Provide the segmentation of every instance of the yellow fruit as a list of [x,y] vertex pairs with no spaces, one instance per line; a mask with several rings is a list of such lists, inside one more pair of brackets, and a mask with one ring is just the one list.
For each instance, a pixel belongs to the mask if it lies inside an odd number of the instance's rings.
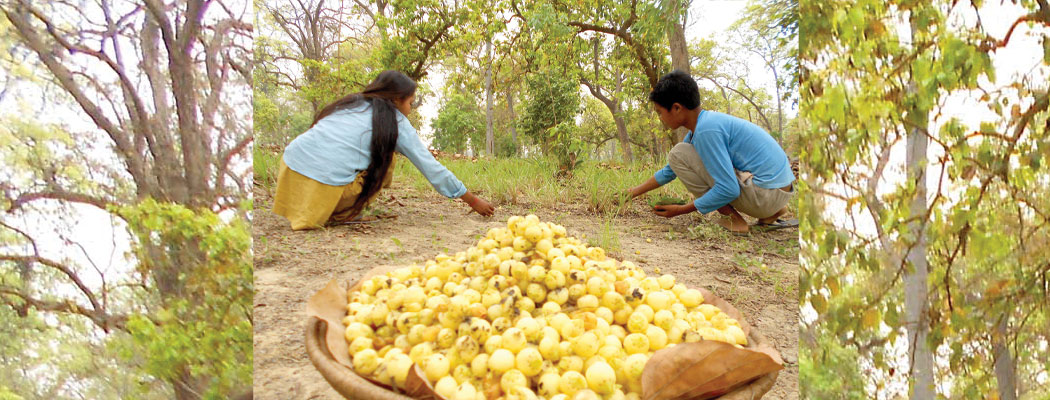
[[513,368],[515,363],[515,354],[505,349],[498,349],[488,358],[488,369],[497,374],[501,374]]
[[610,290],[602,294],[601,301],[602,306],[606,307],[614,312],[619,310],[626,306],[626,302],[623,296],[619,293]]
[[573,371],[582,372],[584,367],[584,361],[581,357],[573,355],[574,356],[564,356],[559,360],[558,364],[558,368],[563,371]]
[[354,354],[366,349],[373,349],[373,342],[371,338],[365,337],[358,337],[351,342],[349,346],[349,353]]
[[647,335],[640,333],[631,333],[624,338],[623,343],[623,348],[628,354],[645,353],[649,351],[650,345]]
[[496,350],[501,348],[502,344],[502,335],[494,335],[489,337],[486,341],[484,345],[484,349],[487,354],[493,354]]
[[656,326],[650,325],[646,332],[649,342],[649,350],[654,352],[664,348],[667,344],[668,340],[666,331]]
[[698,311],[704,315],[705,319],[710,320],[716,315],[722,312],[718,308],[710,304],[702,304],[697,307],[697,311]]
[[527,377],[537,376],[541,371],[544,359],[539,350],[534,347],[526,347],[519,352],[516,356],[516,368]]
[[450,376],[446,376],[441,378],[440,378],[434,386],[435,392],[444,398],[451,399],[455,395],[458,388],[458,384],[455,379]]
[[501,347],[515,353],[515,354],[525,347],[527,340],[526,336],[522,330],[516,327],[506,330],[502,335],[502,340]]
[[461,336],[455,343],[454,349],[460,357],[465,360],[471,360],[479,353],[480,347],[477,341],[471,336]]
[[561,377],[557,372],[546,372],[539,378],[537,386],[539,395],[550,398],[560,393],[560,388],[559,388]]
[[408,374],[413,364],[412,360],[407,355],[401,354],[396,357],[387,363],[388,364],[387,368],[395,383],[399,386],[404,387]]
[[544,256],[544,257],[548,256],[550,250],[552,250],[553,246],[552,242],[548,239],[543,239],[538,241],[535,247],[537,253]]
[[471,371],[474,376],[483,377],[488,373],[488,364],[489,354],[483,353],[476,356],[470,363]]
[[537,225],[532,225],[525,229],[524,237],[529,241],[533,243],[537,243],[539,241],[543,238],[543,232],[541,228]]
[[691,308],[699,306],[704,300],[702,295],[700,291],[695,289],[687,289],[679,296],[680,300],[685,307]]
[[599,305],[599,301],[597,297],[591,294],[588,294],[581,297],[577,300],[577,306],[582,310],[595,310]]
[[509,393],[520,387],[526,387],[528,384],[528,380],[526,376],[523,372],[516,369],[511,369],[502,374],[500,381],[500,387],[505,393]]
[[646,317],[644,312],[636,311],[630,315],[627,324],[627,330],[633,333],[638,333],[645,332],[649,324]]
[[551,301],[559,305],[564,305],[569,299],[569,290],[563,287],[560,287],[551,291],[547,295],[547,300]]
[[572,347],[575,354],[584,358],[590,357],[596,354],[599,347],[599,343],[596,335],[592,332],[586,332],[572,339]]
[[675,283],[675,277],[669,274],[664,274],[658,278],[658,282],[660,286],[663,290],[670,290],[674,287]]
[[645,366],[649,358],[648,354],[642,353],[637,353],[628,356],[625,360],[623,365],[625,377],[630,381],[639,381]]
[[551,301],[546,301],[541,308],[542,315],[548,315],[546,316],[554,315],[560,312],[561,308],[559,304],[555,302]]
[[591,365],[586,371],[585,375],[589,388],[600,394],[611,394],[615,388],[616,374],[612,367],[602,361],[598,361]]
[[354,322],[349,325],[346,329],[345,334],[345,338],[350,344],[356,339],[360,337],[365,337],[369,338],[373,337],[374,333],[372,329],[367,325],[363,323],[358,322]]
[[575,371],[566,371],[561,377],[559,384],[559,386],[561,393],[571,396],[584,389],[587,388],[587,381],[582,373]]
[[646,302],[654,311],[665,310],[669,310],[673,301],[672,297],[666,292],[662,291],[650,292],[646,298]]
[[564,273],[560,271],[551,269],[552,270],[546,273],[545,277],[543,282],[547,289],[553,290],[559,288],[565,287],[566,279]]
[[647,323],[652,322],[655,315],[655,310],[647,304],[641,304],[634,308],[636,312],[639,312],[645,315]]
[[600,277],[594,276],[589,279],[588,280],[586,285],[588,294],[595,296],[602,296],[605,292],[609,291],[608,283]]
[[352,355],[354,370],[362,375],[369,375],[377,369],[380,363],[379,361],[379,357],[375,350],[368,348],[357,352]]
[[416,345],[412,347],[409,353],[409,357],[416,363],[422,365],[425,359],[429,358],[433,353],[433,344],[429,342],[425,342]]
[[513,239],[512,244],[514,250],[518,252],[524,252],[532,248],[533,244],[527,238],[520,236],[518,236]]
[[450,400],[476,400],[477,394],[477,390],[470,382],[465,382],[460,384],[455,394]]
[[564,323],[559,331],[562,338],[571,339],[583,334],[584,330],[584,321],[579,319],[573,319]]
[[740,327],[735,325],[732,325],[727,328],[726,333],[727,339],[731,342],[739,345],[746,346],[747,344],[747,339],[745,334]]
[[671,311],[667,310],[660,310],[655,313],[653,320],[653,325],[657,326],[665,330],[670,330],[673,325],[675,320],[674,315]]
[[539,344],[539,351],[544,359],[554,362],[559,360],[561,355],[560,350],[560,343],[556,337],[544,337]]
[[428,357],[422,365],[424,366],[424,370],[429,381],[434,382],[443,377],[448,376],[450,369],[450,363],[447,357],[442,354],[433,354]]

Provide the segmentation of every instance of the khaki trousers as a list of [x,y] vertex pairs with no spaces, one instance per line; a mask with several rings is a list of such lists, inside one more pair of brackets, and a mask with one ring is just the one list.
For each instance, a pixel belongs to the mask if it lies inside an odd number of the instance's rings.
[[[740,196],[728,204],[741,213],[760,219],[770,217],[787,205],[793,194],[780,189],[766,189],[755,186],[752,181],[753,177],[752,173],[735,170],[740,188]],[[706,169],[701,159],[692,144],[686,143],[678,143],[670,152],[668,156],[668,162],[672,170],[695,198],[701,197],[711,189],[715,182]]]

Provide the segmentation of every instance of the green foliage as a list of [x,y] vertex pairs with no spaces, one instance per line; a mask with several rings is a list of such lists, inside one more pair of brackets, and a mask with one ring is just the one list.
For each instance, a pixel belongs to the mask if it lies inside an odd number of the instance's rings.
[[869,398],[862,394],[864,387],[864,381],[858,361],[859,357],[855,349],[843,346],[835,340],[835,336],[820,336],[818,347],[800,346],[799,373],[800,398],[823,399],[842,399],[859,400]]
[[[902,277],[911,267],[904,257],[910,249],[923,244],[929,269],[923,319],[929,332],[925,345],[949,362],[934,375],[940,395],[975,398],[997,391],[1000,385],[994,369],[997,321],[1004,320],[1009,350],[1016,363],[1019,390],[1045,393],[1048,383],[1035,378],[1031,371],[1046,370],[1047,348],[1035,344],[1047,336],[1045,325],[1037,328],[1028,321],[1047,319],[1045,280],[1032,278],[1047,275],[1050,255],[1040,243],[1050,243],[1050,228],[1046,216],[1050,171],[1042,160],[1046,154],[1048,105],[1044,82],[1026,78],[998,86],[993,60],[998,46],[1010,45],[989,40],[984,28],[959,18],[961,11],[949,2],[862,1],[850,3],[802,1],[800,62],[810,68],[803,71],[801,153],[806,181],[799,185],[803,270],[800,277],[801,306],[811,306],[816,314],[803,324],[815,337],[837,337],[837,341],[802,341],[802,362],[822,363],[818,357],[844,349],[856,353],[870,378],[870,385],[841,387],[852,394],[892,396],[908,386],[909,375],[897,352],[885,351],[907,335]],[[969,110],[944,106],[967,97],[998,115],[973,127],[943,114]],[[926,137],[930,142],[927,159],[915,165],[901,165],[911,137]],[[837,376],[813,375],[816,387],[836,391]],[[916,211],[911,205],[924,185],[929,211]],[[901,169],[916,166],[932,176],[901,177]]]
[[519,131],[554,154],[563,169],[573,169],[582,148],[582,143],[577,136],[574,118],[580,112],[580,102],[579,85],[576,80],[561,74],[554,70],[526,77],[527,93],[519,126]]
[[0,400],[23,400],[23,398],[16,393],[12,392],[8,387],[4,386],[0,386]]
[[123,207],[116,211],[128,222],[138,241],[136,252],[142,257],[154,252],[148,263],[158,260],[155,248],[165,248],[176,256],[187,251],[199,254],[200,263],[180,263],[176,279],[182,290],[175,296],[161,299],[161,305],[147,313],[133,315],[127,322],[128,338],[117,338],[111,345],[128,361],[141,363],[145,372],[169,381],[185,375],[198,379],[208,379],[206,399],[228,398],[251,385],[253,353],[251,311],[253,292],[253,273],[250,247],[251,243],[250,228],[240,217],[227,220],[207,210],[194,211],[179,205],[162,203],[148,199],[136,205]]
[[455,153],[463,153],[468,147],[468,142],[475,155],[479,154],[479,150],[484,149],[486,123],[484,112],[478,105],[476,99],[471,95],[456,91],[446,95],[437,117],[432,123],[434,138],[432,144],[438,150]]

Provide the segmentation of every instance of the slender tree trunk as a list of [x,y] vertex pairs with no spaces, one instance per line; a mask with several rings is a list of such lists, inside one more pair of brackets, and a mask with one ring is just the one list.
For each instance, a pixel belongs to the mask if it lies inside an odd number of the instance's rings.
[[486,72],[486,151],[489,156],[494,156],[495,152],[494,134],[493,127],[493,99],[492,64],[493,60],[492,55],[492,41],[490,37],[486,43],[486,49],[488,57]]
[[510,118],[510,129],[512,138],[512,142],[514,146],[514,151],[515,155],[519,154],[520,150],[517,137],[516,126],[516,115],[514,109],[514,99],[515,97],[513,93],[508,93],[507,106]]
[[1002,320],[997,324],[995,333],[993,335],[994,358],[995,360],[994,368],[998,384],[999,398],[1002,400],[1017,400],[1016,375],[1016,369],[1015,360],[1010,352],[1007,339],[1008,335],[1007,328],[1008,320],[1008,316],[1003,316]]
[[[679,70],[691,74],[688,51],[688,47],[685,35],[685,26],[688,16],[689,0],[674,0],[671,4],[671,15],[676,21],[673,25],[672,29],[668,31],[669,47],[670,45],[672,69]],[[675,130],[675,135],[676,141],[682,141],[689,131],[687,128],[682,127]]]
[[631,150],[625,121],[619,113],[614,113],[614,121],[617,127],[618,137],[621,144],[625,162],[630,163],[633,159],[633,155]]
[[[913,106],[907,114],[912,126],[907,135],[907,155],[906,159],[908,179],[915,183],[916,192],[910,205],[908,229],[916,241],[906,257],[908,269],[904,277],[905,289],[905,307],[911,359],[910,390],[910,399],[933,399],[935,395],[935,385],[933,369],[933,354],[927,342],[927,336],[929,331],[928,308],[928,268],[926,234],[923,226],[927,211],[926,184],[927,155],[928,139],[924,131],[928,124],[928,111]],[[916,90],[916,83],[913,79],[909,84],[908,91],[914,94]],[[914,44],[916,39],[916,23],[912,20],[912,39]]]

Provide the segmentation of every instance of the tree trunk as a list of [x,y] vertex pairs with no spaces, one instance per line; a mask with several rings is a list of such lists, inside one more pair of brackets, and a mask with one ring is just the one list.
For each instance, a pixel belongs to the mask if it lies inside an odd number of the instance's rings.
[[514,110],[514,99],[515,97],[513,93],[508,93],[507,102],[507,106],[510,117],[510,129],[512,138],[512,142],[514,146],[514,151],[515,155],[519,154],[520,148],[518,142],[516,128],[516,116]]
[[1004,315],[997,325],[993,335],[994,359],[995,359],[994,368],[998,384],[999,398],[1002,400],[1017,400],[1016,369],[1015,360],[1009,351],[1007,326],[1008,322],[1008,315]]
[[[671,5],[671,14],[675,21],[673,24],[672,29],[668,31],[668,36],[671,54],[672,69],[683,71],[691,75],[688,50],[688,47],[685,35],[685,26],[688,16],[688,7],[689,5],[687,0],[674,0]],[[689,132],[687,128],[682,127],[675,130],[675,137],[677,142],[681,142]]]
[[[927,336],[929,331],[928,308],[928,268],[926,236],[923,224],[927,217],[926,178],[928,139],[924,132],[928,122],[928,111],[914,106],[907,113],[912,126],[907,135],[907,155],[906,159],[908,179],[915,183],[916,192],[910,205],[908,230],[916,242],[906,256],[908,269],[904,277],[906,322],[909,339],[911,360],[910,389],[910,399],[933,399],[935,395],[935,386],[933,366],[933,354],[927,342]],[[917,83],[912,80],[909,84],[908,91],[914,95]],[[916,43],[916,23],[912,20],[912,41]]]
[[633,155],[631,150],[625,121],[624,120],[620,113],[614,113],[613,117],[617,128],[618,136],[624,156],[624,160],[627,164],[633,161]]
[[486,48],[488,59],[485,78],[486,82],[486,151],[489,156],[495,156],[495,149],[493,125],[493,97],[492,66],[492,41],[490,37],[486,43]]

